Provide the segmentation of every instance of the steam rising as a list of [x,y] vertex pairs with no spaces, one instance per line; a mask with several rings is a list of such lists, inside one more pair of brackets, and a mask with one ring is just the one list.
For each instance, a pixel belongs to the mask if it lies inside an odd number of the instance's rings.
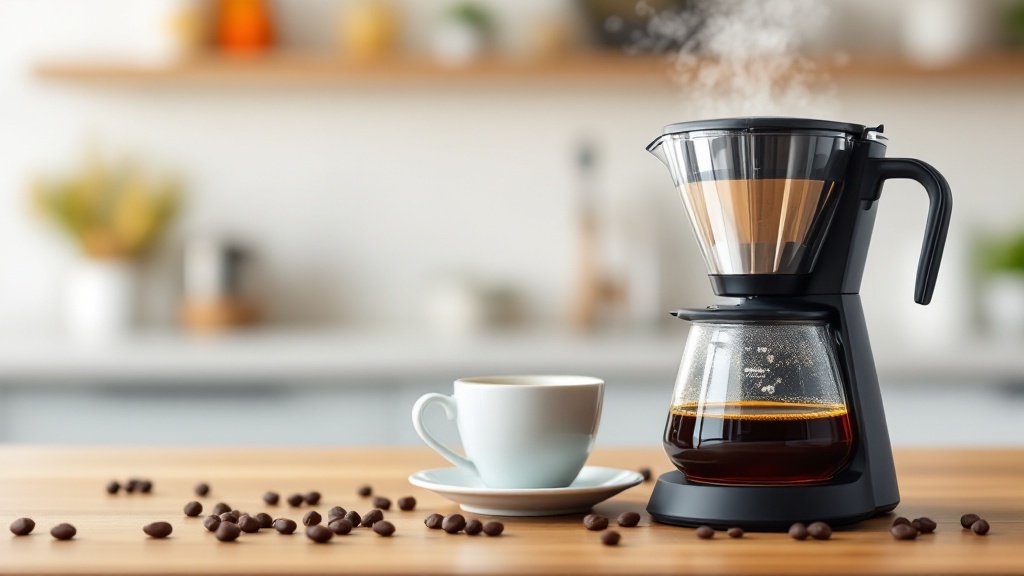
[[647,21],[646,32],[635,37],[630,51],[664,53],[671,57],[673,81],[682,89],[687,112],[695,117],[713,117],[783,115],[810,117],[834,117],[839,109],[835,88],[816,62],[799,52],[812,32],[824,24],[828,16],[829,3],[813,0],[693,0],[686,10],[657,10],[641,0],[636,6],[637,13]]

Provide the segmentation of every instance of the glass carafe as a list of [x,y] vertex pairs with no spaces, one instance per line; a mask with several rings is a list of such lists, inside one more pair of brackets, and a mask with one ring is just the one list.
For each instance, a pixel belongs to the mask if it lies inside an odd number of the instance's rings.
[[849,459],[855,439],[847,404],[832,330],[826,321],[694,321],[690,329],[665,431],[664,444],[669,457],[690,481],[716,484],[753,485],[800,484],[823,482],[832,478]]

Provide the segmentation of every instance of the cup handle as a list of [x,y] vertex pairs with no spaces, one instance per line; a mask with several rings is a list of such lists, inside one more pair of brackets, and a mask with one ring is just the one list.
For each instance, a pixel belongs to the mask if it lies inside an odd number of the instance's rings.
[[437,440],[424,426],[422,420],[422,414],[427,407],[435,402],[443,407],[449,421],[456,420],[457,406],[453,397],[437,393],[428,393],[417,400],[412,410],[412,419],[415,430],[425,443],[446,459],[457,466],[464,468],[476,475],[477,471],[475,466],[471,461],[455,452]]

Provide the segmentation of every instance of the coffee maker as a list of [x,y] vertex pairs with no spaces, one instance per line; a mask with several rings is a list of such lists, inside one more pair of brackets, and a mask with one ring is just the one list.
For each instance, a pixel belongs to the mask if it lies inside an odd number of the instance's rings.
[[673,316],[692,322],[663,439],[667,453],[678,469],[658,478],[647,509],[656,522],[686,526],[741,527],[750,530],[784,530],[794,522],[824,521],[836,527],[892,511],[899,502],[898,487],[877,376],[859,294],[870,239],[883,183],[889,179],[913,179],[925,188],[930,200],[924,241],[917,272],[915,302],[925,305],[931,300],[946,237],[952,201],[947,181],[933,167],[917,159],[887,159],[883,127],[798,118],[750,117],[687,122],[669,125],[647,148],[669,168],[704,257],[715,294],[742,299],[738,304],[675,311]]

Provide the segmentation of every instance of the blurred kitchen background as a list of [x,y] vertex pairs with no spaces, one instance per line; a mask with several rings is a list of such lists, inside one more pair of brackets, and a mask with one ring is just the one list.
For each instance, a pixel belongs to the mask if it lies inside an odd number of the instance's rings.
[[[1024,2],[998,0],[670,1],[226,0],[0,0],[0,441],[45,443],[418,444],[407,412],[426,391],[448,391],[457,376],[542,372],[594,374],[609,381],[599,445],[658,445],[687,326],[666,311],[714,302],[700,254],[666,169],[643,149],[668,123],[718,114],[809,115],[886,127],[890,157],[919,157],[940,169],[954,190],[955,208],[939,282],[930,307],[913,304],[912,291],[928,198],[915,183],[890,182],[882,197],[862,292],[894,445],[1003,445],[1024,443],[1024,186],[1020,178],[1024,128]],[[709,16],[732,26],[711,39],[692,34]],[[698,72],[715,68],[737,75],[724,84]],[[783,59],[782,69],[761,66],[764,53]],[[433,427],[452,429],[439,413]]]

